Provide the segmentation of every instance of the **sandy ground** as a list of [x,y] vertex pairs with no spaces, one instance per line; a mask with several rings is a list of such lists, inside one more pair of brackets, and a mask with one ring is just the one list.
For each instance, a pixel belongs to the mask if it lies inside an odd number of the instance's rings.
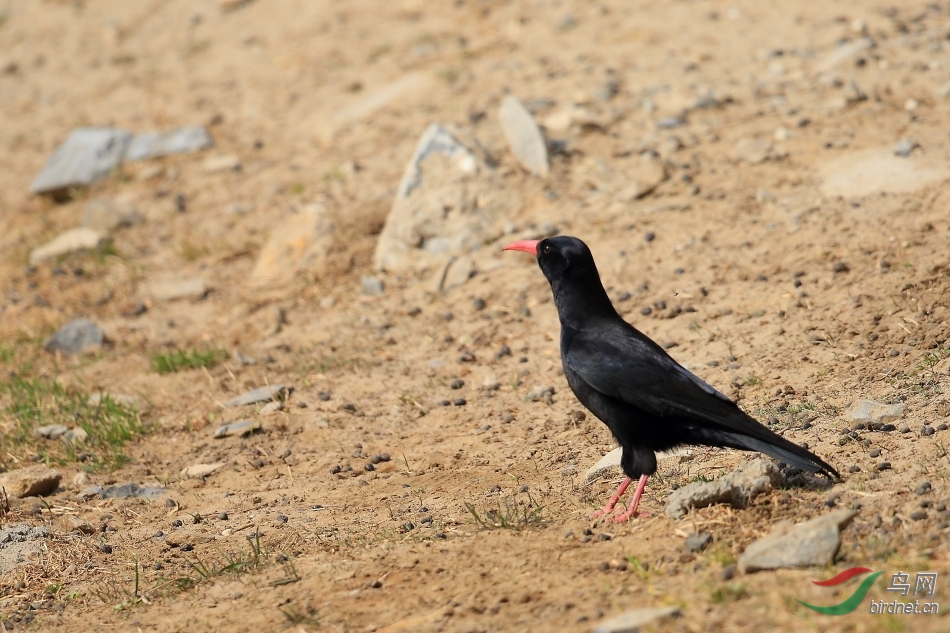
[[[0,618],[16,631],[589,631],[596,620],[636,607],[679,605],[682,616],[655,625],[669,631],[933,631],[950,629],[942,616],[818,615],[794,600],[825,604],[846,595],[810,584],[847,567],[948,573],[947,524],[936,505],[950,502],[945,431],[922,437],[921,426],[949,421],[950,218],[947,211],[950,13],[945,3],[664,0],[659,2],[255,1],[229,11],[212,2],[29,1],[0,6],[0,333],[44,377],[144,398],[149,434],[125,449],[133,463],[74,482],[82,463],[59,464],[64,486],[34,512],[36,499],[16,501],[9,522],[48,523],[54,533],[39,558],[0,579]],[[502,243],[548,225],[585,239],[622,314],[700,376],[847,473],[834,489],[792,488],[763,495],[744,510],[714,505],[673,522],[662,514],[672,486],[729,471],[748,455],[696,448],[690,461],[663,464],[642,505],[650,515],[616,527],[588,519],[616,481],[584,485],[584,471],[614,445],[605,428],[589,414],[584,421],[559,369],[557,319],[546,282],[528,257],[499,251]],[[372,274],[372,251],[416,141],[429,123],[449,124],[478,141],[511,201],[512,234],[476,252],[476,276],[446,294],[433,293],[429,274],[387,274],[381,296],[361,295],[360,276]],[[87,124],[144,131],[205,124],[216,145],[202,152],[128,165],[64,203],[29,195],[29,183],[70,129]],[[778,520],[816,517],[834,504],[861,510],[844,532],[835,569],[782,570],[729,577],[728,565]],[[337,223],[329,262],[262,287],[247,281],[264,243],[306,204],[321,204]],[[134,203],[146,221],[113,234],[114,254],[26,266],[29,251],[77,223],[85,203],[97,197]],[[508,151],[496,111],[506,93],[530,103],[557,147],[547,179],[526,174]],[[281,383],[295,388],[283,412],[260,417],[263,432],[246,438],[211,439],[220,422],[258,417],[259,406],[221,412],[216,404],[251,387]],[[76,315],[96,319],[112,342],[98,353],[64,361],[40,350],[42,338]],[[149,370],[151,352],[201,346],[241,351],[258,361],[162,375]],[[907,431],[841,436],[848,404],[859,398],[905,403]],[[199,276],[212,288],[204,301],[148,301],[144,313],[134,310],[149,282]],[[159,500],[74,500],[80,487],[128,482],[169,487]],[[662,158],[668,178],[642,199],[618,196],[646,150]],[[682,554],[683,538],[702,529],[715,539],[704,553]],[[202,481],[180,477],[186,466],[219,462],[226,466]],[[110,530],[77,537],[62,523],[70,515]],[[207,172],[205,160],[238,156],[241,171]],[[365,104],[406,76],[410,87],[370,109]],[[562,130],[547,118],[574,106],[584,115]],[[876,46],[835,60],[841,48],[867,35]],[[538,385],[554,386],[553,402],[525,400]],[[920,144],[904,159],[890,151],[900,138]],[[916,485],[932,483],[923,521]],[[30,455],[6,454],[0,468],[19,468]],[[684,123],[669,129],[656,124],[687,109]],[[942,574],[934,601],[950,603]],[[363,465],[382,452],[391,456],[368,472]],[[253,568],[222,569],[235,560],[258,562]],[[870,597],[890,599],[881,581]]]

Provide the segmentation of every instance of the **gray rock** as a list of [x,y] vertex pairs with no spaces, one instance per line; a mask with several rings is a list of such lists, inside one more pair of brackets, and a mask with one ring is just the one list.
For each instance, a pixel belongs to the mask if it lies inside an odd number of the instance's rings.
[[755,459],[741,465],[734,471],[712,482],[695,482],[675,490],[669,497],[665,512],[668,517],[675,519],[682,517],[692,508],[700,508],[719,503],[727,503],[735,507],[742,508],[754,497],[769,490],[782,483],[782,476],[776,465],[771,461],[764,459]]
[[374,256],[376,270],[400,271],[433,269],[443,265],[447,258],[468,254],[503,235],[506,213],[521,206],[517,195],[506,188],[474,154],[443,127],[432,124],[423,134],[400,182],[394,202],[378,240]]
[[12,543],[24,542],[32,540],[47,538],[49,535],[49,529],[45,526],[32,526],[25,524],[20,524],[5,527],[0,530],[0,548]]
[[87,432],[81,427],[74,427],[61,436],[61,440],[68,444],[82,444],[88,442],[89,436]]
[[47,193],[58,192],[72,187],[89,185],[103,178],[119,165],[131,137],[129,133],[113,128],[81,128],[73,131],[65,141],[59,146],[33,181],[30,188],[31,193]]
[[255,420],[240,420],[238,421],[222,425],[215,431],[213,437],[217,439],[236,436],[244,437],[253,433],[261,428],[260,422]]
[[43,464],[34,465],[0,474],[0,487],[4,488],[10,496],[22,498],[47,494],[53,492],[58,486],[62,477],[59,472],[50,468]]
[[902,403],[898,403],[890,405],[879,403],[869,400],[856,400],[845,412],[845,418],[852,422],[863,422],[867,424],[885,423],[894,421],[902,417],[906,409],[906,405]]
[[145,487],[131,482],[126,484],[108,486],[99,489],[96,494],[103,499],[113,498],[117,499],[136,498],[143,498],[150,499],[159,497],[166,492],[166,488],[156,487]]
[[377,277],[371,276],[361,276],[361,290],[363,295],[370,296],[376,296],[382,294],[384,287],[383,281]]
[[63,326],[44,342],[44,349],[50,352],[57,352],[68,355],[77,354],[91,348],[97,348],[102,345],[104,337],[102,330],[94,323],[86,319],[76,319]]
[[283,399],[293,389],[280,384],[256,388],[226,401],[220,405],[223,408],[229,408],[278,399]]
[[750,544],[740,556],[738,562],[739,569],[743,573],[786,567],[826,566],[831,564],[840,546],[840,529],[844,528],[858,512],[844,508],[793,526],[787,523],[775,526],[769,535]]
[[143,219],[134,205],[127,203],[122,203],[107,199],[95,199],[85,205],[80,222],[80,226],[106,234],[116,229],[126,227],[141,223]]
[[662,619],[680,616],[680,607],[664,607],[662,608],[641,608],[629,610],[619,615],[601,621],[593,627],[592,633],[638,633],[642,627],[656,624]]
[[902,138],[893,146],[892,151],[895,155],[905,158],[911,154],[915,148],[919,147],[919,145],[916,141],[906,138]]
[[147,287],[147,293],[157,300],[170,301],[174,300],[187,299],[197,300],[203,298],[207,293],[209,289],[202,277],[190,278],[191,279],[154,282]]
[[549,172],[549,165],[546,144],[539,128],[533,117],[518,99],[512,95],[508,95],[503,100],[499,110],[499,118],[503,133],[514,156],[524,168],[535,175],[546,176]]
[[685,540],[683,548],[684,552],[694,553],[703,551],[712,541],[712,535],[707,532],[703,532],[696,534],[692,534]]
[[137,134],[132,137],[125,152],[124,159],[128,161],[136,161],[175,154],[185,153],[207,148],[213,146],[213,141],[207,131],[202,126],[196,126],[177,129],[162,133],[154,132]]
[[69,430],[67,426],[60,424],[51,424],[38,427],[33,430],[33,436],[53,440],[57,439],[63,435]]
[[317,273],[323,272],[329,260],[329,253],[335,237],[335,225],[324,204],[305,204],[301,210],[278,223],[272,231],[259,256],[251,275],[251,280],[259,285],[291,282],[298,271],[304,270]]
[[49,242],[32,250],[29,259],[31,265],[35,265],[47,259],[57,257],[81,250],[90,250],[98,248],[107,237],[100,231],[85,227],[78,227],[64,232]]
[[540,385],[534,387],[529,390],[525,397],[526,400],[535,402],[544,400],[545,401],[549,401],[555,392],[554,387],[549,385]]

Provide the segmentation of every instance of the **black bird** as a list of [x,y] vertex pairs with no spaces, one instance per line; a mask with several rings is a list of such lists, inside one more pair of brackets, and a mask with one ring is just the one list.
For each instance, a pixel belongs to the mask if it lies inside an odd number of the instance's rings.
[[614,519],[619,523],[637,515],[637,507],[647,480],[657,469],[655,452],[685,444],[714,446],[761,452],[806,471],[840,478],[834,468],[809,451],[777,435],[742,411],[735,403],[676,362],[660,346],[622,319],[607,296],[588,246],[575,237],[560,236],[539,240],[518,241],[503,248],[535,254],[540,268],[550,283],[561,326],[560,352],[567,382],[579,401],[606,424],[622,449],[621,466],[626,478],[596,516],[611,515],[620,497],[634,479],[640,479],[628,509]]

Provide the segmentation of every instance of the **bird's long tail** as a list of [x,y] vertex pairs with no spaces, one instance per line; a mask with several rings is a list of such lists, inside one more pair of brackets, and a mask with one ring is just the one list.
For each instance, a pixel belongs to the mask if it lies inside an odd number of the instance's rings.
[[717,429],[703,429],[698,431],[709,433],[722,445],[742,450],[758,451],[808,472],[817,473],[823,473],[835,479],[840,479],[840,475],[835,469],[820,458],[804,448],[764,428],[767,439],[756,438],[734,432]]

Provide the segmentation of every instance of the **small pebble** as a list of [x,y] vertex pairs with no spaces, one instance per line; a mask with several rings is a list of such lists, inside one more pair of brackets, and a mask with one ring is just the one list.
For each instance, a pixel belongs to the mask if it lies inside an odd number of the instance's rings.
[[939,431],[943,431],[948,429],[948,425],[944,423],[941,423],[936,426],[936,430]]
[[216,515],[217,520],[228,520],[228,513],[226,512],[221,512]]
[[876,470],[879,471],[890,470],[891,466],[890,462],[885,462],[880,463],[876,465]]
[[473,301],[473,308],[479,311],[485,309],[487,303],[481,298],[474,298]]
[[438,405],[441,406],[450,406],[451,402],[449,400],[443,399],[438,401]]
[[888,353],[890,357],[896,357],[900,355],[900,354],[899,350],[895,349],[891,349]]
[[366,463],[364,466],[364,470],[370,472],[375,470],[375,466],[371,463]]
[[101,546],[100,546],[99,550],[101,553],[108,554],[112,554],[113,552],[113,548],[111,545],[105,544]]
[[927,493],[931,491],[932,487],[931,483],[928,481],[924,481],[917,485],[914,492],[918,495],[922,495]]
[[333,474],[337,474],[341,472],[343,468],[339,465],[335,465],[330,469],[330,473]]
[[191,544],[187,543],[180,545],[180,551],[185,552],[193,551],[195,547]]
[[936,432],[934,428],[928,425],[922,426],[921,433],[920,431],[921,436],[932,436]]
[[318,399],[322,401],[327,401],[331,399],[331,397],[330,393],[323,391],[322,391],[317,394]]
[[287,523],[289,519],[288,519],[287,515],[279,514],[276,516],[276,520],[282,523]]
[[379,456],[381,462],[389,462],[391,458],[389,454],[387,453],[381,453]]
[[849,472],[852,473],[856,473],[861,471],[860,467],[856,465],[853,465],[849,467]]
[[723,568],[720,574],[721,580],[726,581],[730,580],[735,577],[736,571],[736,564],[729,564]]
[[876,458],[880,456],[882,452],[880,448],[874,448],[876,449],[872,449],[869,453],[870,458]]
[[153,534],[153,538],[157,538],[155,539],[161,538],[164,536],[164,532],[162,530],[158,530]]
[[452,381],[450,385],[451,389],[455,390],[460,389],[465,385],[464,381],[460,379],[456,379]]
[[911,513],[910,518],[915,521],[925,520],[928,516],[925,510],[919,510]]
[[182,527],[183,523],[181,519],[176,519],[171,522],[171,526],[174,527]]
[[645,307],[641,308],[640,313],[642,315],[647,316],[651,314],[652,313],[652,309],[649,305]]
[[467,402],[465,398],[457,398],[453,400],[453,404],[456,406],[464,406]]
[[892,424],[888,423],[889,424],[884,424],[880,427],[880,431],[883,432],[891,432],[895,430],[896,426]]
[[380,463],[382,461],[380,455],[372,455],[370,459],[370,463],[375,465],[376,464]]
[[644,240],[647,242],[653,242],[656,236],[655,232],[651,231],[647,231],[644,235]]
[[597,539],[601,541],[607,541],[611,540],[612,536],[610,534],[606,533],[601,533],[597,535]]
[[839,261],[832,264],[832,272],[836,273],[840,273],[849,272],[849,267],[843,262]]

